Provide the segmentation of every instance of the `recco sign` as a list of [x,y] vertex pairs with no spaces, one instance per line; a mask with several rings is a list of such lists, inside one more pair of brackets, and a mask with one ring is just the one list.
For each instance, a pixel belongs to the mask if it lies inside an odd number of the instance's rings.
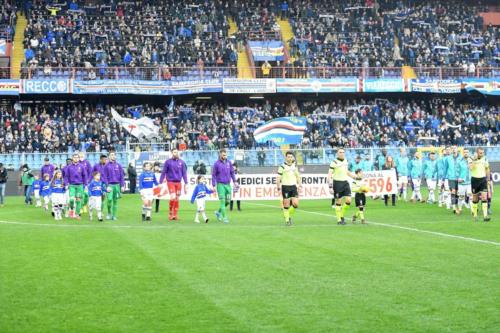
[[70,80],[60,79],[56,79],[52,80],[22,80],[22,93],[27,94],[65,94],[70,93]]

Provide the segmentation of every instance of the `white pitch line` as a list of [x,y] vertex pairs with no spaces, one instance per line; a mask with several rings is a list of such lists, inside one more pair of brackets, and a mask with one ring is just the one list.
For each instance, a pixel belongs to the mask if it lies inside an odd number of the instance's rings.
[[[493,245],[500,246],[500,242],[496,242],[492,241],[473,238],[433,231],[403,226],[399,225],[382,223],[367,221],[371,225],[398,229],[427,234],[444,237],[476,242],[480,243]],[[304,210],[300,208],[299,212],[302,212],[317,215],[329,217],[334,217],[334,215]],[[280,207],[275,206],[266,204],[252,203],[247,204],[274,208],[281,209]]]
[[[117,225],[102,223],[104,224],[61,224],[39,223],[12,221],[4,221],[0,220],[0,224],[37,226],[44,227],[75,228],[85,228],[106,229],[110,228],[121,229],[145,229],[143,230],[152,229],[172,229],[181,227],[184,228],[196,228],[198,224],[191,222],[177,223],[169,225]],[[242,225],[233,222],[228,224],[227,226],[232,228],[236,227],[241,228],[259,229],[264,228],[290,228],[280,224],[274,225]],[[291,228],[326,228],[341,227],[333,224],[306,224],[304,225],[295,225]],[[223,224],[219,222],[209,223],[210,224]],[[79,223],[86,223],[90,221],[82,221]],[[199,224],[204,226],[204,223]]]

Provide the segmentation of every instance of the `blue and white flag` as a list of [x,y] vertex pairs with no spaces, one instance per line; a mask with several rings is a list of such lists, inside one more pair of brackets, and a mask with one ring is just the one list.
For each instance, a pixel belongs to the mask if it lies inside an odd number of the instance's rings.
[[171,101],[168,107],[168,111],[171,112],[175,111],[174,110],[175,105],[174,100],[173,96],[172,98],[171,96]]
[[0,56],[5,56],[7,53],[7,44],[5,39],[0,39]]
[[303,135],[306,130],[306,117],[283,117],[274,119],[258,127],[253,133],[255,141],[258,143],[265,143],[271,141],[276,145],[295,144],[301,143]]

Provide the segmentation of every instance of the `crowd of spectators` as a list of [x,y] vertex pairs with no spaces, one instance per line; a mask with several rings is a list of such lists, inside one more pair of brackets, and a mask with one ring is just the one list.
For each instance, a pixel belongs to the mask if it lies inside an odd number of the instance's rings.
[[124,150],[128,134],[110,115],[111,106],[127,117],[149,116],[161,129],[156,142],[170,142],[171,146],[194,150],[212,150],[225,147],[247,149],[257,148],[252,133],[256,127],[273,118],[287,116],[303,116],[307,118],[308,127],[301,148],[393,146],[414,146],[431,139],[431,144],[494,145],[499,143],[500,120],[499,107],[449,99],[414,100],[410,99],[397,99],[393,100],[379,99],[369,100],[357,99],[334,101],[300,101],[292,100],[285,103],[268,101],[244,107],[215,102],[197,102],[178,106],[143,105],[140,110],[123,105],[96,104],[87,102],[69,103],[16,103],[12,108],[0,107],[0,153],[25,152],[65,152],[74,150],[103,151],[113,148]]
[[16,18],[16,6],[9,3],[3,3],[0,9],[0,39],[4,39],[7,41],[11,41],[13,38],[15,30]]
[[240,3],[236,2],[229,9],[230,16],[233,18],[238,28],[238,33],[240,39],[241,37],[245,43],[248,40],[281,40],[280,27],[277,22],[277,15],[279,11],[279,2],[272,0],[248,0]]
[[497,66],[500,62],[499,27],[489,26],[483,30],[483,21],[478,12],[487,9],[481,2],[459,1],[448,2],[442,1],[421,1],[415,2],[382,0],[344,1],[328,0],[315,2],[306,0],[291,0],[290,5],[290,20],[296,37],[290,41],[291,54],[295,61],[309,66],[360,67],[400,66],[405,63],[414,66],[451,66],[466,67]]
[[113,66],[140,67],[161,67],[166,71],[173,66],[200,69],[215,66],[235,66],[237,58],[235,43],[228,36],[228,23],[222,3],[209,1],[198,1],[152,0],[150,1],[108,1],[92,6],[71,2],[60,5],[47,5],[52,1],[39,1],[30,11],[24,42],[26,60],[25,66],[42,69],[73,67],[96,68],[102,69]]
[[[170,79],[174,67],[195,69],[202,73],[205,67],[234,67],[237,63],[237,53],[248,40],[281,40],[281,32],[277,18],[289,19],[295,36],[289,43],[291,65],[298,67],[399,67],[404,64],[415,66],[441,66],[458,67],[472,73],[479,67],[499,66],[500,59],[499,27],[489,25],[485,29],[479,12],[488,10],[483,1],[429,1],[356,0],[338,1],[287,0],[213,1],[189,0],[106,1],[93,6],[81,1],[71,1],[61,4],[40,0],[30,5],[24,43],[26,59],[23,66],[48,75],[56,68],[78,67],[100,71],[102,77],[114,78],[107,67],[122,66],[134,68],[146,67],[161,68],[162,79]],[[235,22],[239,31],[229,37],[229,21],[231,17]],[[7,4],[2,10],[2,23],[13,14]]]

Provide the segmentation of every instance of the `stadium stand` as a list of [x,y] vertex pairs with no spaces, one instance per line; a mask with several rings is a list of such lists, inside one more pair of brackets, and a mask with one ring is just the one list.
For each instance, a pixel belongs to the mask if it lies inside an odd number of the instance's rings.
[[[437,137],[439,144],[478,145],[495,145],[499,142],[500,119],[499,106],[465,103],[461,103],[454,100],[437,98],[426,101],[411,99],[353,99],[329,101],[291,101],[286,104],[269,100],[246,107],[236,107],[220,102],[196,102],[184,105],[178,105],[170,112],[168,106],[144,105],[141,115],[150,117],[162,128],[158,142],[171,142],[172,146],[183,144],[190,150],[212,150],[222,148],[252,149],[257,146],[252,135],[254,129],[265,122],[274,118],[289,116],[307,116],[308,126],[302,146],[304,148],[342,147],[415,146],[419,137]],[[128,134],[110,115],[111,108],[119,109],[123,116],[131,118],[126,105],[116,105],[82,102],[70,103],[18,104],[14,107],[0,109],[0,153],[27,152],[64,152],[76,150],[105,151],[113,146],[119,150],[124,150]]]
[[[419,75],[431,77],[464,77],[486,72],[490,76],[499,75],[491,71],[499,66],[500,52],[498,41],[499,28],[490,24],[485,29],[479,12],[489,10],[483,3],[428,1],[406,3],[383,0],[349,1],[253,1],[242,3],[225,1],[217,2],[163,0],[142,2],[123,2],[88,6],[74,1],[61,5],[51,5],[44,1],[36,2],[31,8],[24,41],[26,58],[23,64],[23,77],[35,78],[52,77],[70,77],[78,79],[110,79],[181,80],[218,77],[236,77],[238,45],[247,45],[247,41],[282,40],[278,17],[289,19],[295,35],[286,47],[291,51],[282,62],[273,62],[270,77],[316,78],[373,76],[401,77],[401,64],[415,66]],[[230,17],[237,23],[237,31],[233,36],[228,35]],[[435,71],[436,67],[455,68],[442,71]]]
[[[77,78],[92,78],[91,71],[99,78],[115,78],[118,74],[121,79],[133,78],[149,79],[158,79],[158,69],[165,73],[161,78],[169,79],[173,76],[180,76],[184,79],[194,76],[204,76],[204,67],[230,67],[236,65],[236,53],[235,44],[228,37],[228,26],[224,11],[217,3],[194,1],[189,2],[165,1],[150,1],[148,2],[125,2],[87,6],[80,6],[73,2],[65,6],[49,6],[42,2],[32,8],[25,34],[26,61],[24,65],[31,69],[30,77],[67,77],[71,74]],[[182,68],[182,73],[172,73],[171,67]],[[220,71],[220,78],[228,74],[228,70]],[[205,76],[211,76],[211,72],[207,72]],[[113,67],[125,67],[118,70]],[[70,71],[69,67],[78,69]]]

